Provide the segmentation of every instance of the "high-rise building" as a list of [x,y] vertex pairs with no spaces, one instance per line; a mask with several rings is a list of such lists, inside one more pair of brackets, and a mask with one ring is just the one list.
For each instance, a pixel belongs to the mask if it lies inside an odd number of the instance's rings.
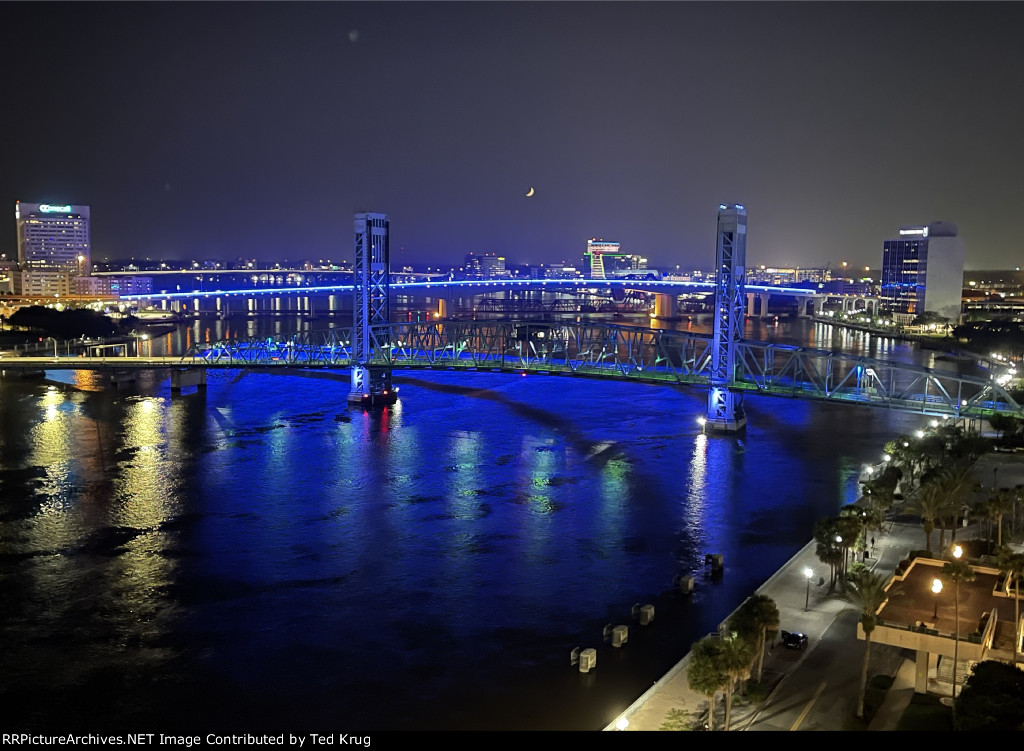
[[18,263],[22,270],[47,269],[64,269],[75,275],[87,275],[91,267],[90,219],[88,206],[29,203],[16,202],[15,212],[17,231]]
[[612,258],[621,257],[620,243],[593,238],[587,241],[587,249],[584,255],[584,264],[586,277],[594,279],[606,279],[606,262]]
[[584,254],[584,274],[587,278],[598,279],[633,277],[658,276],[657,272],[647,270],[647,258],[634,254],[625,253],[621,249],[620,243],[595,239],[590,239],[587,243],[587,249]]
[[899,231],[899,238],[884,240],[882,261],[880,295],[883,304],[890,312],[920,315],[926,311],[933,312],[957,322],[961,317],[965,247],[956,224],[947,222],[934,222],[927,225],[903,226]]
[[506,267],[506,258],[493,252],[488,252],[481,254],[470,252],[464,258],[463,274],[467,279],[490,278],[504,278],[510,276]]

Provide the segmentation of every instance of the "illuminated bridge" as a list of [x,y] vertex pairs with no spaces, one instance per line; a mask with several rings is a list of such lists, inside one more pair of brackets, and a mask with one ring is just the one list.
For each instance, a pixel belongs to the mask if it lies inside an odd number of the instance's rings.
[[[674,385],[699,385],[708,389],[705,429],[736,433],[747,425],[742,403],[744,393],[833,401],[950,417],[983,417],[998,413],[1024,416],[1024,411],[995,380],[845,354],[741,339],[743,310],[759,292],[802,295],[811,301],[831,296],[819,290],[745,287],[746,211],[742,205],[719,205],[715,282],[711,284],[657,280],[557,280],[389,283],[389,220],[386,214],[361,212],[354,216],[355,247],[352,285],[324,289],[353,292],[353,327],[279,338],[231,340],[197,346],[178,358],[128,358],[116,349],[92,349],[90,356],[4,359],[0,369],[98,369],[108,371],[113,379],[130,379],[136,369],[170,368],[172,390],[203,385],[210,368],[260,369],[311,368],[348,369],[351,380],[348,402],[365,406],[393,404],[392,372],[397,369],[436,368],[609,378]],[[674,313],[676,295],[698,289],[713,290],[715,302],[714,334],[709,336],[686,332],[579,321],[572,323],[530,323],[521,321],[397,323],[390,318],[391,291],[499,289],[595,289],[645,290],[656,294],[655,318]],[[249,296],[260,292],[243,291],[164,294],[164,300],[235,294]],[[162,296],[149,294],[138,298],[150,300]],[[286,290],[310,293],[311,288]]]
[[[370,327],[372,356],[362,364],[371,368],[501,372],[618,379],[654,384],[702,386],[710,385],[713,337],[694,333],[587,322],[560,323],[478,322],[404,323]],[[744,340],[735,345],[735,380],[729,387],[732,392],[849,403],[914,412],[929,416],[984,417],[997,413],[1024,417],[1024,410],[991,378],[965,376],[939,370],[828,351]],[[175,374],[195,375],[209,369],[245,369],[276,372],[294,368],[348,370],[356,364],[353,352],[354,328],[340,328],[276,338],[240,338],[193,347],[184,356],[162,357],[93,356],[4,358],[0,363],[3,369],[91,369],[126,375],[135,370],[166,368],[172,371],[172,384],[199,385],[175,379]]]
[[[676,299],[682,295],[715,295],[716,283],[652,278],[622,279],[506,279],[452,280],[443,278],[426,281],[389,281],[387,287],[392,292],[400,294],[418,294],[432,297],[441,301],[441,317],[445,317],[446,299],[501,293],[524,292],[558,293],[566,295],[587,295],[623,296],[629,293],[645,293],[655,296],[655,316],[671,319],[676,313]],[[198,310],[200,300],[219,298],[227,305],[232,300],[256,300],[268,296],[354,295],[359,286],[352,284],[332,284],[328,285],[232,289],[208,289],[200,291],[155,292],[120,296],[119,300],[127,303],[156,305],[179,311],[190,309]],[[797,300],[799,314],[810,316],[820,312],[826,301],[839,301],[844,312],[860,310],[877,311],[878,298],[857,294],[841,294],[821,289],[756,285],[746,284],[743,291],[746,315],[767,315],[769,299],[774,295]],[[399,278],[409,276],[391,274]]]

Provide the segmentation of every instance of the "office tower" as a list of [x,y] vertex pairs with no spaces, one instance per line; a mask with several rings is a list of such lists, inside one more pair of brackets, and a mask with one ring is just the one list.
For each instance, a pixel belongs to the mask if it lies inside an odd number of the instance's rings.
[[16,202],[15,212],[17,231],[18,262],[22,270],[49,269],[61,269],[69,271],[74,275],[88,275],[91,265],[90,219],[88,206]]
[[881,273],[881,298],[883,304],[890,312],[919,315],[927,311],[934,312],[953,321],[959,321],[961,314],[965,248],[956,223],[934,222],[927,225],[905,226],[899,230],[899,238],[884,240]]
[[488,252],[481,254],[470,252],[465,257],[463,268],[463,274],[467,279],[482,278],[503,278],[509,275],[505,265],[506,261],[505,257],[499,256],[493,252]]
[[586,276],[593,279],[606,279],[606,274],[605,262],[607,257],[617,257],[621,255],[619,243],[592,238],[588,240],[584,258],[585,262]]

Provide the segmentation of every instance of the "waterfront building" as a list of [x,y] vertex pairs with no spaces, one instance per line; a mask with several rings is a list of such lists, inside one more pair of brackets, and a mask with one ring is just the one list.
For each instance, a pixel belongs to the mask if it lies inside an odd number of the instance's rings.
[[22,269],[13,273],[13,293],[18,296],[25,297],[38,297],[55,298],[71,296],[73,290],[72,273],[68,268],[45,268]]
[[791,286],[798,283],[805,282],[824,283],[832,280],[830,268],[770,267],[762,266],[750,270],[747,281],[751,283],[780,286]]
[[110,276],[91,276],[75,277],[73,281],[74,293],[78,295],[91,296],[113,296],[151,293],[153,289],[153,278],[149,276],[141,276],[127,275],[122,277]]
[[18,201],[15,207],[17,238],[18,262],[22,269],[53,268],[57,267],[67,269],[77,275],[87,274],[91,264],[90,223],[89,206],[63,204],[25,203]]
[[463,274],[466,279],[497,278],[505,278],[510,275],[506,267],[506,258],[493,252],[488,252],[481,254],[470,252],[465,257],[463,268]]
[[588,241],[584,257],[584,274],[587,278],[602,279],[631,276],[636,272],[647,269],[647,258],[637,255],[622,252],[620,243],[593,238]]
[[947,222],[934,222],[927,225],[903,226],[899,231],[899,237],[885,240],[883,246],[880,296],[883,304],[891,313],[920,315],[926,311],[933,311],[953,321],[959,321],[962,309],[963,273],[965,249],[956,224]]
[[16,201],[15,210],[17,237],[17,271],[12,273],[10,286],[14,294],[25,296],[58,296],[71,294],[73,288],[72,277],[90,274],[91,262],[90,219],[88,206],[65,204],[27,203]]
[[[545,267],[543,266],[536,269],[537,273],[536,278],[563,279],[574,279],[580,276],[579,272],[574,266],[562,263],[552,263]],[[532,276],[534,269],[531,269]]]
[[5,254],[0,255],[0,293],[13,293],[14,289],[14,277],[18,271],[16,262],[7,259]]
[[619,243],[591,237],[587,242],[587,249],[584,255],[585,276],[594,279],[606,279],[605,264],[605,258],[621,256]]

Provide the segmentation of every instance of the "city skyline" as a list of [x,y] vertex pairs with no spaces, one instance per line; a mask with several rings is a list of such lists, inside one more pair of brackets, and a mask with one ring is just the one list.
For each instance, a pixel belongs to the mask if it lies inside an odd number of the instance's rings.
[[1013,34],[1024,13],[1019,5],[999,3],[534,3],[7,3],[0,6],[0,58],[14,75],[16,107],[0,126],[6,151],[0,169],[0,251],[13,257],[15,201],[91,205],[93,258],[351,258],[351,216],[360,209],[387,213],[392,223],[392,265],[457,264],[468,253],[497,252],[516,265],[575,261],[593,236],[614,240],[655,267],[703,268],[714,264],[714,214],[720,202],[743,202],[749,214],[748,260],[757,265],[879,267],[884,243],[904,226],[945,220],[959,224],[967,269],[1014,268],[1021,252],[1011,218],[1022,193],[1014,178],[1024,162],[1020,138],[1024,70]]

